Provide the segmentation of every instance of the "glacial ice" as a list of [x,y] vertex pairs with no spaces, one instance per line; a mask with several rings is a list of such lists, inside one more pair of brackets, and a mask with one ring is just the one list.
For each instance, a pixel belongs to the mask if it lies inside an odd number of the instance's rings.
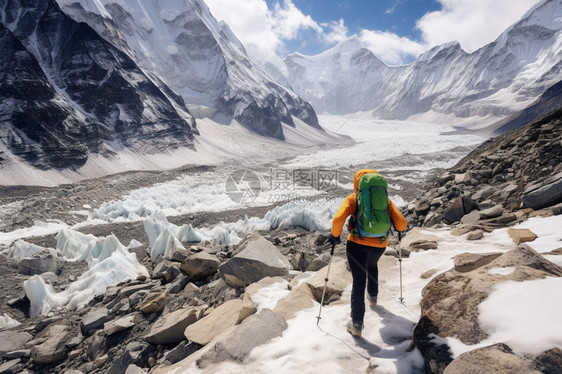
[[20,323],[16,320],[12,318],[8,315],[5,313],[2,315],[0,315],[0,331],[18,326]]
[[46,248],[27,242],[23,240],[17,240],[10,248],[3,252],[6,255],[16,260],[20,260],[24,258],[32,257],[34,254],[46,251],[54,256],[58,256],[55,250],[51,248]]
[[57,292],[38,275],[32,277],[24,282],[24,290],[30,302],[30,313],[32,317],[48,313],[52,310],[64,307],[72,310],[84,306],[97,295],[103,294],[107,287],[115,285],[129,279],[135,279],[140,275],[149,276],[148,271],[137,260],[135,254],[129,253],[114,235],[103,238],[97,238],[92,235],[86,235],[71,230],[63,229],[57,236],[57,247],[66,259],[75,261],[82,260],[88,262],[89,270],[72,283],[63,291]]

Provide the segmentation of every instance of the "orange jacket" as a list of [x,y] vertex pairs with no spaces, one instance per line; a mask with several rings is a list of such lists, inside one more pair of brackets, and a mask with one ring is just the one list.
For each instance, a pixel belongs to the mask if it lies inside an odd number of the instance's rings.
[[[332,228],[331,232],[333,236],[337,237],[341,235],[342,230],[347,218],[351,215],[354,215],[356,207],[356,195],[360,178],[365,174],[370,173],[378,173],[377,171],[369,169],[363,169],[356,172],[354,179],[354,190],[355,192],[347,196],[342,203],[338,211],[334,216],[332,224]],[[397,231],[404,231],[407,226],[407,221],[389,198],[388,211],[394,227]],[[374,237],[365,237],[362,239],[349,233],[347,240],[360,244],[368,246],[383,248],[387,246],[387,240],[383,240],[382,244],[380,238]]]

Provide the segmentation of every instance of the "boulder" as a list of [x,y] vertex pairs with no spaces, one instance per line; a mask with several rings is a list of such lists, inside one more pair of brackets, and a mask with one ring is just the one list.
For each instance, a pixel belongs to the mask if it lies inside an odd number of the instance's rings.
[[433,249],[437,249],[438,245],[438,241],[426,240],[420,240],[412,242],[409,246],[409,249],[412,251],[428,250]]
[[327,253],[323,253],[311,261],[311,262],[306,269],[307,272],[312,271],[317,271],[328,265],[330,255]]
[[19,263],[19,273],[26,275],[36,275],[48,272],[51,272],[55,274],[60,274],[61,264],[60,260],[59,260],[50,254],[41,253],[29,258],[23,258]]
[[111,318],[108,313],[108,309],[104,308],[99,308],[89,312],[82,320],[80,326],[85,335],[89,333],[89,331],[103,328],[105,322],[109,321]]
[[509,236],[513,239],[514,243],[518,245],[525,242],[529,242],[535,240],[538,236],[531,231],[532,230],[526,229],[519,229],[509,228],[507,231]]
[[174,281],[180,273],[180,269],[179,269],[178,265],[168,260],[164,260],[157,264],[154,269],[152,274],[152,278],[157,279],[163,279],[166,283]]
[[313,294],[310,287],[306,284],[302,284],[292,289],[290,293],[279,300],[273,310],[275,312],[286,320],[289,320],[293,318],[302,310],[310,308],[315,306]]
[[152,292],[148,294],[139,306],[139,310],[144,313],[148,314],[162,311],[169,299],[170,295],[169,290],[161,290],[156,292]]
[[19,332],[9,330],[5,331],[0,331],[0,359],[6,358],[8,353],[14,351],[22,349],[27,342],[31,340],[33,336],[26,332]]
[[21,362],[21,359],[17,358],[18,359],[13,359],[5,362],[0,365],[0,373],[3,374],[13,374],[20,373],[23,368],[23,366]]
[[528,186],[524,191],[522,199],[524,206],[532,208],[536,210],[548,207],[562,202],[562,173],[558,173],[549,179],[546,183],[537,185]]
[[525,373],[528,374],[540,374],[531,360],[519,357],[513,353],[507,345],[501,343],[485,347],[472,350],[461,355],[453,360],[445,369],[443,374],[464,374],[468,373],[475,374],[489,374],[492,368],[488,365],[493,365],[493,373],[500,374]]
[[167,314],[163,314],[151,327],[150,331],[145,336],[145,340],[149,343],[154,345],[165,344],[177,344],[185,340],[184,332],[187,327],[188,326],[197,321],[198,309],[194,308],[184,308]]
[[180,269],[186,273],[189,277],[191,281],[201,281],[215,274],[220,264],[220,260],[214,255],[212,255],[204,251],[189,255],[181,264]]
[[[452,359],[446,341],[437,337],[455,337],[465,344],[470,345],[479,343],[487,337],[486,332],[480,327],[478,318],[479,314],[478,305],[490,295],[496,284],[507,280],[522,281],[537,279],[541,279],[547,276],[562,276],[562,267],[547,260],[528,246],[523,244],[516,249],[506,252],[487,264],[480,267],[481,271],[473,271],[469,273],[462,273],[453,269],[440,274],[431,280],[422,291],[422,299],[420,303],[422,316],[414,332],[414,342],[420,350],[426,361],[426,365],[431,373],[442,373],[444,369]],[[498,267],[514,267],[516,270],[506,275],[495,274],[488,271]],[[475,256],[473,261],[466,262],[476,264],[480,261],[486,261]],[[478,265],[467,265],[473,267]]]
[[215,309],[208,315],[187,327],[184,332],[185,337],[190,341],[202,345],[206,345],[217,336],[232,326],[236,325],[250,315],[255,313],[256,309],[239,299],[234,300],[229,300]]
[[463,224],[471,224],[475,223],[481,219],[481,212],[477,210],[473,210],[472,212],[463,216],[460,221]]
[[125,373],[128,367],[133,364],[144,368],[147,364],[150,356],[155,352],[155,348],[148,343],[135,341],[128,344],[125,349],[125,352],[115,360],[107,372],[109,374],[120,374]]
[[108,337],[118,332],[126,330],[131,328],[135,326],[135,314],[130,314],[119,319],[105,323],[104,328],[104,332]]
[[32,341],[26,344],[31,345],[31,358],[38,364],[50,364],[62,360],[66,354],[66,343],[69,339],[69,326],[65,325],[55,324],[47,327],[37,336],[35,341],[43,341],[39,344],[32,344]]
[[226,283],[233,287],[244,287],[261,279],[268,276],[286,276],[292,267],[288,261],[275,246],[257,232],[255,232],[243,246],[243,250],[223,264],[219,266],[219,273]]
[[465,253],[454,256],[454,270],[458,271],[463,273],[472,271],[488,264],[503,254],[501,253]]
[[534,359],[535,366],[543,373],[547,374],[551,374],[558,373],[562,367],[562,349],[557,347],[546,351],[542,353]]
[[449,223],[454,223],[460,221],[464,215],[469,213],[476,208],[476,205],[472,198],[468,196],[463,196],[455,199],[449,204],[447,208],[444,212],[444,219]]
[[484,230],[479,229],[478,229],[468,233],[466,239],[472,241],[482,239],[484,234],[483,231]]
[[171,350],[165,354],[164,359],[170,364],[174,364],[184,359],[189,356],[195,352],[199,349],[198,345],[194,343],[189,343],[184,340]]
[[436,235],[434,235],[432,229],[425,228],[415,227],[407,233],[400,243],[401,247],[407,249],[411,249],[411,244],[415,242],[422,241],[431,241],[438,242],[443,240]]
[[281,316],[266,308],[262,310],[257,314],[250,316],[242,323],[220,339],[214,343],[214,348],[209,350],[196,361],[199,368],[206,368],[207,366],[227,360],[242,362],[248,356],[252,349],[266,343],[272,339],[281,335],[288,325]]
[[[326,289],[325,302],[330,302],[339,299],[347,286],[352,283],[352,277],[350,272],[347,267],[347,261],[341,260],[341,258],[338,262],[336,257],[334,257],[331,267]],[[309,286],[316,301],[320,302],[321,300],[327,274],[328,266],[326,266],[315,274],[315,275],[304,283]]]
[[500,204],[501,205],[496,205],[490,208],[480,211],[479,213],[482,219],[486,219],[495,218],[500,216],[504,214],[504,209],[502,205]]

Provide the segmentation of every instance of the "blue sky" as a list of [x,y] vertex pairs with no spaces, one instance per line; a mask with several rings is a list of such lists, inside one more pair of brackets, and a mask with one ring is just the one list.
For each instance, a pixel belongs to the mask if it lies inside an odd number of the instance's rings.
[[374,54],[390,65],[409,63],[425,51],[437,45],[457,40],[463,49],[470,53],[493,41],[508,27],[518,20],[540,0],[205,0],[215,18],[225,21],[245,46],[250,56],[259,61],[278,62],[289,54],[295,52],[311,55],[321,53],[353,35],[357,35],[364,46],[372,50]]

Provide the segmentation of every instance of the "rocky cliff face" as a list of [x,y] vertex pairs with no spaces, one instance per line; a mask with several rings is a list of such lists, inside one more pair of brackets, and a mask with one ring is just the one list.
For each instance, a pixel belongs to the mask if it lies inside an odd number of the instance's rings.
[[548,117],[487,141],[468,155],[455,166],[435,179],[428,187],[426,192],[409,209],[410,223],[415,226],[430,226],[441,223],[469,222],[471,218],[478,219],[476,211],[472,217],[466,216],[473,211],[484,210],[500,205],[507,211],[516,211],[522,208],[531,208],[538,209],[562,203],[562,111],[559,110]]
[[242,125],[252,131],[265,136],[284,139],[282,123],[293,126],[293,116],[314,127],[319,128],[318,120],[312,107],[293,92],[283,87],[249,59],[243,46],[227,25],[216,21],[205,4],[197,0],[181,1],[168,1],[164,6],[157,0],[144,0],[136,3],[105,0],[93,4],[87,0],[57,0],[64,11],[77,21],[86,22],[108,41],[119,46],[143,69],[158,77],[167,85],[181,94],[188,105],[198,109],[201,115],[210,116],[217,112],[235,119]]
[[1,1],[0,5],[3,43],[9,53],[3,56],[0,72],[5,78],[2,93],[3,136],[7,139],[7,147],[17,155],[23,155],[25,159],[42,168],[80,166],[85,162],[88,152],[112,152],[123,147],[146,153],[160,152],[170,148],[192,146],[195,123],[181,99],[172,95],[171,90],[162,89],[150,78],[125,54],[103,39],[88,25],[74,21],[64,14],[55,1]]

